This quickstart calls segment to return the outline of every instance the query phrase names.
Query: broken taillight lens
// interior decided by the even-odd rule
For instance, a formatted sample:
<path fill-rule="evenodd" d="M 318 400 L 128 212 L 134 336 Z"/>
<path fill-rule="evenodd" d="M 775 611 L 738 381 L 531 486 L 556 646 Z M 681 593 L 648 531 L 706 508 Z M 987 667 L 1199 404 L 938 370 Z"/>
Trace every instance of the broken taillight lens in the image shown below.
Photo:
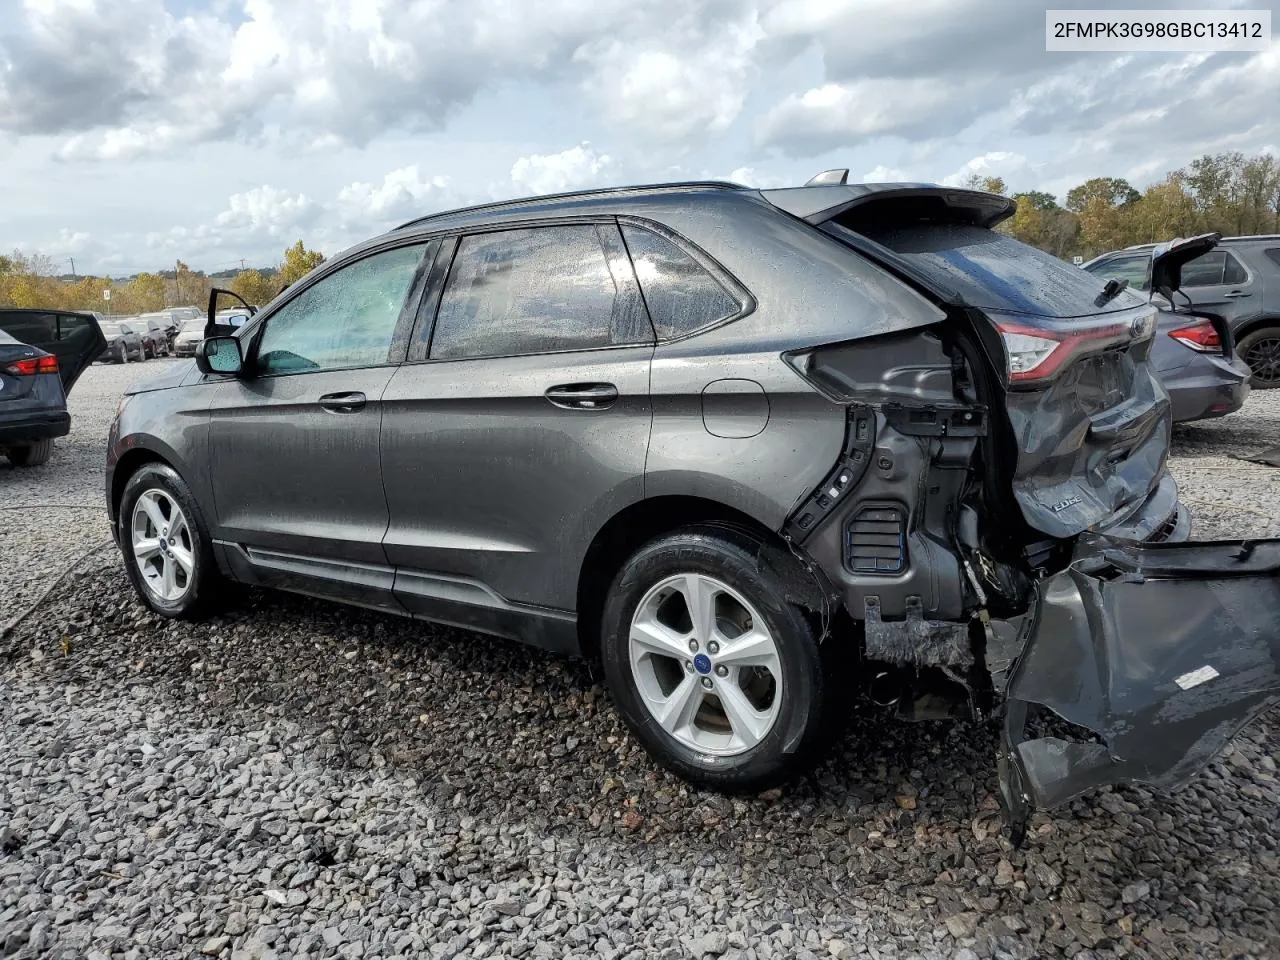
<path fill-rule="evenodd" d="M 59 373 L 58 359 L 54 356 L 42 356 L 18 361 L 5 368 L 5 372 L 14 376 L 28 376 L 47 373 Z"/>
<path fill-rule="evenodd" d="M 1137 319 L 1120 323 L 1088 321 L 1080 322 L 1032 324 L 1015 321 L 1006 316 L 991 315 L 1001 336 L 1007 359 L 1006 374 L 1010 385 L 1032 383 L 1050 379 L 1080 355 L 1128 345 L 1150 339 L 1155 330 L 1155 311 Z"/>
<path fill-rule="evenodd" d="M 1189 348 L 1199 352 L 1214 353 L 1223 353 L 1223 347 L 1222 340 L 1217 330 L 1212 322 L 1205 320 L 1171 331 L 1168 335 Z"/>

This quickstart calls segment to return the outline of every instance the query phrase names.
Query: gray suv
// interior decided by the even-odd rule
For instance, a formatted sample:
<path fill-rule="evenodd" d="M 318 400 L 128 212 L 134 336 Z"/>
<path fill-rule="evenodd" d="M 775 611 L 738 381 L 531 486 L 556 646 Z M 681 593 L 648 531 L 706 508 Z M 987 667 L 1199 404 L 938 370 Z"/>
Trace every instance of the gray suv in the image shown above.
<path fill-rule="evenodd" d="M 1182 292 L 1187 295 L 1193 308 L 1223 316 L 1234 334 L 1236 354 L 1252 369 L 1252 385 L 1256 388 L 1280 388 L 1280 234 L 1222 238 L 1214 249 L 1185 264 L 1182 270 Z M 1150 261 L 1155 244 L 1143 244 L 1104 254 L 1085 264 L 1084 269 L 1099 276 L 1128 280 L 1131 289 L 1150 290 Z"/>
<path fill-rule="evenodd" d="M 125 568 L 143 602 L 164 616 L 193 617 L 216 607 L 227 581 L 270 586 L 490 633 L 600 660 L 617 708 L 657 760 L 701 786 L 754 791 L 794 775 L 817 756 L 857 691 L 910 719 L 949 714 L 1001 718 L 1000 784 L 1012 824 L 1105 782 L 1177 783 L 1213 756 L 1242 725 L 1280 698 L 1280 542 L 1183 544 L 1190 523 L 1168 471 L 1169 403 L 1148 362 L 1157 313 L 1146 300 L 992 230 L 1015 209 L 1003 196 L 927 185 L 847 185 L 839 174 L 807 187 L 759 191 L 715 182 L 626 188 L 493 204 L 418 219 L 329 260 L 227 336 L 210 320 L 194 361 L 130 389 L 110 430 L 105 492 Z"/>

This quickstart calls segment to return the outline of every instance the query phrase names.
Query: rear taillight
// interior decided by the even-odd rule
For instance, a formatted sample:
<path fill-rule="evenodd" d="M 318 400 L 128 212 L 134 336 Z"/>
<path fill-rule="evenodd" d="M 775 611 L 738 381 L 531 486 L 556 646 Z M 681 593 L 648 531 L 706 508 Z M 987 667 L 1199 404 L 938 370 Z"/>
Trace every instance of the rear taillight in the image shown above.
<path fill-rule="evenodd" d="M 1032 383 L 1050 379 L 1080 355 L 1148 340 L 1154 334 L 1155 316 L 1154 312 L 1124 323 L 1091 321 L 1029 325 L 996 315 L 992 316 L 1001 336 L 1007 359 L 1007 377 L 1010 385 Z"/>
<path fill-rule="evenodd" d="M 18 361 L 5 368 L 5 372 L 14 376 L 28 376 L 47 373 L 59 373 L 58 359 L 54 356 L 42 356 Z"/>
<path fill-rule="evenodd" d="M 1223 350 L 1222 340 L 1212 321 L 1205 320 L 1168 332 L 1170 337 L 1195 351 L 1221 354 Z"/>

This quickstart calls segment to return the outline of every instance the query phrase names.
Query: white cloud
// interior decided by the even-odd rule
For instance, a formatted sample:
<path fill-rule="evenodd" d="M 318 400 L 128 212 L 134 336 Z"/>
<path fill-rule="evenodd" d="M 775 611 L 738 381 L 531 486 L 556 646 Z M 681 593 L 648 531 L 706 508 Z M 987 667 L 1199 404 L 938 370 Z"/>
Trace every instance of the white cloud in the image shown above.
<path fill-rule="evenodd" d="M 794 184 L 781 177 L 762 173 L 751 167 L 742 166 L 735 169 L 726 177 L 721 179 L 726 179 L 733 182 L 760 189 L 769 189 L 782 187 Z"/>
<path fill-rule="evenodd" d="M 696 140 L 725 131 L 741 113 L 752 76 L 754 52 L 763 35 L 755 10 L 748 6 L 726 21 L 707 18 L 707 11 L 725 8 L 725 4 L 688 5 L 667 29 L 639 34 L 613 35 L 610 39 L 583 46 L 576 59 L 593 67 L 582 85 L 610 124 L 630 130 L 641 137 L 670 142 Z"/>
<path fill-rule="evenodd" d="M 354 182 L 339 191 L 336 202 L 336 211 L 344 224 L 364 227 L 385 226 L 419 215 L 424 215 L 442 207 L 450 197 L 448 178 L 441 176 L 423 178 L 416 164 L 391 171 L 384 176 L 381 184 Z"/>
<path fill-rule="evenodd" d="M 941 184 L 948 186 L 963 186 L 972 176 L 987 177 L 999 177 L 1005 179 L 1007 183 L 1012 178 L 1022 177 L 1029 172 L 1030 166 L 1026 157 L 1020 154 L 1008 151 L 994 151 L 970 159 L 958 170 L 942 179 Z"/>
<path fill-rule="evenodd" d="M 861 180 L 865 183 L 904 182 L 912 182 L 912 177 L 906 172 L 900 169 L 883 165 L 877 165 L 862 175 Z"/>
<path fill-rule="evenodd" d="M 229 197 L 228 208 L 214 218 L 214 226 L 226 231 L 241 231 L 253 234 L 278 237 L 308 226 L 315 220 L 320 211 L 316 203 L 303 194 L 294 195 L 270 185 L 263 185 Z"/>
<path fill-rule="evenodd" d="M 533 195 L 562 192 L 602 185 L 609 179 L 616 167 L 612 158 L 598 152 L 586 142 L 560 152 L 546 155 L 535 154 L 518 158 L 511 168 L 510 178 L 517 191 Z"/>
<path fill-rule="evenodd" d="M 936 79 L 907 80 L 870 79 L 847 83 L 830 83 L 784 99 L 764 116 L 757 129 L 757 143 L 766 146 L 779 146 L 792 156 L 814 155 L 877 136 L 927 129 L 940 112 L 948 109 L 956 93 L 952 86 Z"/>

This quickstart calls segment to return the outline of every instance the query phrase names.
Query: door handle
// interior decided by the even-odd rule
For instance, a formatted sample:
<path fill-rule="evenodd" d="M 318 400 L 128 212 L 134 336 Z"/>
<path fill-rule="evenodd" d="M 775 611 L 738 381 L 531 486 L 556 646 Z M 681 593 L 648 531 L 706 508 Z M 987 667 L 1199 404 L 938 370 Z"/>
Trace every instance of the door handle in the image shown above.
<path fill-rule="evenodd" d="M 545 391 L 545 396 L 553 404 L 564 409 L 581 409 L 588 410 L 603 409 L 612 405 L 618 398 L 619 394 L 615 385 L 607 383 L 578 383 L 552 386 Z"/>
<path fill-rule="evenodd" d="M 319 399 L 319 405 L 325 410 L 336 413 L 350 413 L 359 411 L 366 405 L 367 399 L 364 393 L 356 391 L 323 395 Z"/>
<path fill-rule="evenodd" d="M 1246 297 L 1251 295 L 1251 292 L 1237 290 L 1233 290 L 1223 295 L 1224 299 L 1233 299 Z"/>

